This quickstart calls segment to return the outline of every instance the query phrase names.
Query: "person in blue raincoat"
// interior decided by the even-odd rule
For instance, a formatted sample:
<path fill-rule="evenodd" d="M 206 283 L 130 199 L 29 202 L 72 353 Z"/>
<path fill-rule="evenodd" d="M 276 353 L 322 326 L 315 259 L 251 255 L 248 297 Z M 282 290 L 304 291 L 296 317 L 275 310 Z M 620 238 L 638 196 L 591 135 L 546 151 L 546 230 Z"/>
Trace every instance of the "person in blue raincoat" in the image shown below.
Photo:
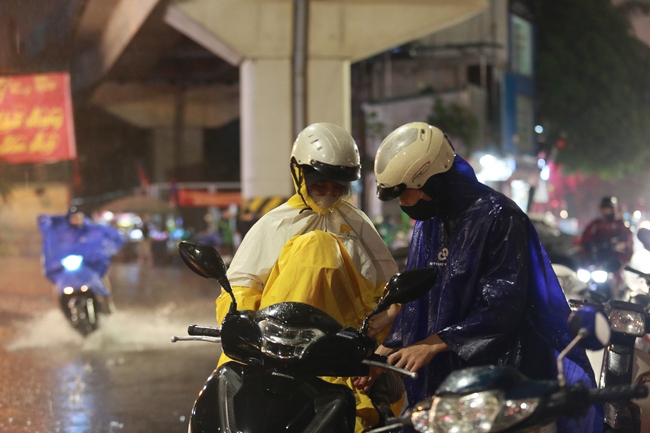
<path fill-rule="evenodd" d="M 389 355 L 389 363 L 418 372 L 418 379 L 405 379 L 409 408 L 433 395 L 443 379 L 453 370 L 478 365 L 507 365 L 516 367 L 531 379 L 553 379 L 557 378 L 556 355 L 572 340 L 567 325 L 570 309 L 535 230 L 525 213 L 509 198 L 478 181 L 471 166 L 459 156 L 441 130 L 425 123 L 415 122 L 401 126 L 386 137 L 378 149 L 375 162 L 378 198 L 384 201 L 399 198 L 401 210 L 417 221 L 413 232 L 406 269 L 437 267 L 440 271 L 429 292 L 418 300 L 403 305 L 388 336 L 378 352 Z M 594 376 L 584 350 L 578 348 L 564 361 L 569 384 L 580 381 L 595 388 Z M 570 432 L 602 431 L 602 419 L 594 408 L 588 416 L 579 420 L 560 420 L 557 431 Z M 365 386 L 373 380 L 365 377 L 358 385 Z"/>
<path fill-rule="evenodd" d="M 86 284 L 96 291 L 97 297 L 103 312 L 109 313 L 111 302 L 110 285 L 106 275 L 112 258 L 119 250 L 126 240 L 115 228 L 96 224 L 73 205 L 65 215 L 39 215 L 37 219 L 39 229 L 43 238 L 42 260 L 45 276 L 53 282 L 57 291 L 63 290 L 61 282 L 64 277 L 67 285 L 78 279 L 78 285 Z M 62 260 L 71 256 L 81 256 L 83 260 L 83 267 L 76 273 L 67 272 Z"/>

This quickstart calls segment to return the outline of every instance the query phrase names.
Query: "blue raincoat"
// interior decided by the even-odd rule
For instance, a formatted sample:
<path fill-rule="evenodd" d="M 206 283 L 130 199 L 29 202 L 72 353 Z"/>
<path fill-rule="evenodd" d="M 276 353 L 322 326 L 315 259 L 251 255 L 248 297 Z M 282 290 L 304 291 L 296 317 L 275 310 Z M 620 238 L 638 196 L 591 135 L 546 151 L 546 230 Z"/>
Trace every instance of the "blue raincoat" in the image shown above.
<path fill-rule="evenodd" d="M 384 345 L 388 347 L 400 347 L 410 345 L 436 333 L 452 350 L 436 355 L 430 363 L 418 371 L 418 379 L 404 379 L 410 407 L 432 396 L 444 378 L 453 370 L 478 365 L 508 365 L 516 367 L 530 378 L 555 380 L 557 373 L 555 363 L 556 355 L 572 341 L 567 324 L 570 309 L 545 252 L 529 219 L 514 202 L 478 181 L 471 166 L 457 155 L 454 163 L 459 172 L 450 183 L 449 215 L 416 222 L 406 268 L 438 267 L 440 272 L 431 290 L 420 299 L 403 305 Z M 583 349 L 575 348 L 564 363 L 568 385 L 581 381 L 591 387 L 595 387 L 593 372 Z M 558 424 L 558 432 L 583 432 L 602 431 L 602 417 L 597 417 L 593 408 L 591 414 L 582 420 L 561 420 Z"/>
<path fill-rule="evenodd" d="M 111 257 L 117 253 L 125 241 L 122 235 L 114 228 L 95 224 L 89 217 L 84 217 L 84 224 L 80 227 L 75 227 L 69 224 L 67 215 L 39 215 L 37 222 L 43 238 L 43 260 L 45 276 L 55 284 L 58 290 L 62 290 L 65 285 L 78 286 L 85 284 L 96 290 L 101 295 L 106 296 L 110 294 L 101 278 L 106 274 L 110 263 Z M 83 257 L 82 267 L 72 273 L 64 268 L 61 261 L 71 255 L 78 255 Z M 64 279 L 66 284 L 60 284 Z"/>

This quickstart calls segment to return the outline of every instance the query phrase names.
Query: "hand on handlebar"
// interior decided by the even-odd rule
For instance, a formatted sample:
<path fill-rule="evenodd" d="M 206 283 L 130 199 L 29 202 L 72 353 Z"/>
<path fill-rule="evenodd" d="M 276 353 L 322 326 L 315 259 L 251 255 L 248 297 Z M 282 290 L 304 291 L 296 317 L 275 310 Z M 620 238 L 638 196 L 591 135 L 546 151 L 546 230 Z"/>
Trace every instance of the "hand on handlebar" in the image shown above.
<path fill-rule="evenodd" d="M 385 373 L 385 370 L 379 367 L 370 367 L 370 373 L 368 376 L 356 377 L 352 377 L 352 384 L 358 389 L 360 389 L 366 392 L 368 391 L 374 382 L 381 374 Z M 381 345 L 376 349 L 375 354 L 383 356 L 387 356 L 393 353 L 394 349 L 390 348 Z"/>
<path fill-rule="evenodd" d="M 425 339 L 409 346 L 403 347 L 388 357 L 388 362 L 393 365 L 413 372 L 417 372 L 421 368 L 429 363 L 438 353 L 450 350 L 449 346 L 435 333 Z"/>
<path fill-rule="evenodd" d="M 370 373 L 368 376 L 358 377 L 354 377 L 351 379 L 353 384 L 355 388 L 363 390 L 364 392 L 368 392 L 372 385 L 378 377 L 385 373 L 386 371 L 379 367 L 370 367 Z"/>

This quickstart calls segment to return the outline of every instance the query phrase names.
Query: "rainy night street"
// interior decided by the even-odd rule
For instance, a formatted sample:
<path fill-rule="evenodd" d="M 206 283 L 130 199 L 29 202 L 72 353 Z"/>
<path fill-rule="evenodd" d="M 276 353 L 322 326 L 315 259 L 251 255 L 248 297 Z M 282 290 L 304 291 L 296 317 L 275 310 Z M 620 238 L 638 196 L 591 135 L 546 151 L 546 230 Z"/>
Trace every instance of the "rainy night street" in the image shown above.
<path fill-rule="evenodd" d="M 220 349 L 218 345 L 196 342 L 170 343 L 171 335 L 186 335 L 187 324 L 196 323 L 214 326 L 214 301 L 219 289 L 217 283 L 200 278 L 180 264 L 158 267 L 141 268 L 136 264 L 115 263 L 109 271 L 117 311 L 102 322 L 98 331 L 85 339 L 75 332 L 55 305 L 49 282 L 42 275 L 38 258 L 22 258 L 2 257 L 2 273 L 0 277 L 0 422 L 0 431 L 7 433 L 28 432 L 32 433 L 185 432 L 193 402 L 203 383 L 215 366 Z"/>

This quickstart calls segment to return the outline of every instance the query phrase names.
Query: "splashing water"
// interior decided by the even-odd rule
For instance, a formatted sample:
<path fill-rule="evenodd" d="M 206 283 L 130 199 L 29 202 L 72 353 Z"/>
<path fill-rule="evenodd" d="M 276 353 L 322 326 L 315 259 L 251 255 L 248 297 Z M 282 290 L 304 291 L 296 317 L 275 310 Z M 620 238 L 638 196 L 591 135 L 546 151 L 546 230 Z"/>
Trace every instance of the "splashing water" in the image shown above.
<path fill-rule="evenodd" d="M 134 351 L 169 348 L 171 335 L 186 335 L 187 326 L 192 323 L 202 323 L 209 326 L 216 326 L 213 312 L 202 307 L 203 312 L 199 315 L 180 312 L 174 302 L 153 309 L 141 310 L 119 310 L 109 315 L 101 315 L 99 328 L 85 338 L 72 328 L 59 309 L 51 309 L 25 322 L 18 324 L 17 329 L 20 330 L 6 348 L 10 351 L 39 348 L 58 347 L 65 345 L 75 346 L 84 351 Z"/>

